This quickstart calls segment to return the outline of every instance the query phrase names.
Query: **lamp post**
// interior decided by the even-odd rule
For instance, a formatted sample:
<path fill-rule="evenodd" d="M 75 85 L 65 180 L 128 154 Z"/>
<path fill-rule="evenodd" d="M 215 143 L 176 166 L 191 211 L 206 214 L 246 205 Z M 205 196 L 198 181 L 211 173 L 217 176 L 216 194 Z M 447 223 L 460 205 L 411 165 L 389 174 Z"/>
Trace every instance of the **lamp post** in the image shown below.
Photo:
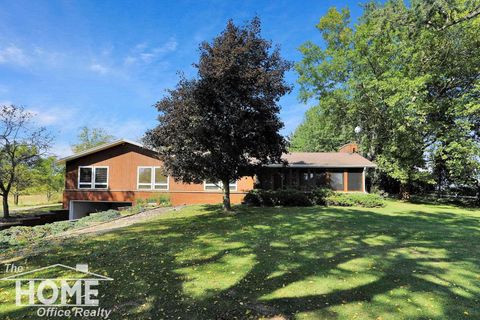
<path fill-rule="evenodd" d="M 362 131 L 362 128 L 360 126 L 356 126 L 354 129 L 354 132 L 356 136 L 356 139 L 355 143 L 358 149 L 360 138 L 359 140 L 359 135 Z"/>
<path fill-rule="evenodd" d="M 356 126 L 354 130 L 355 134 L 359 135 L 357 134 L 361 133 L 362 129 L 360 126 Z"/>

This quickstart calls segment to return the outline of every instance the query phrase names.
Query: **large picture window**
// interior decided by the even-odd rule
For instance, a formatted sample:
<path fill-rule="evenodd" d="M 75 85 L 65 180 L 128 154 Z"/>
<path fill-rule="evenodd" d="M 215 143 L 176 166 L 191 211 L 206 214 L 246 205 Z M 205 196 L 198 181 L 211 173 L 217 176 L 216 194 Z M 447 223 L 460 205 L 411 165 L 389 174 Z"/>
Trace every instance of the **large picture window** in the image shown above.
<path fill-rule="evenodd" d="M 163 168 L 159 167 L 138 167 L 138 172 L 137 189 L 142 190 L 169 190 L 168 176 L 164 172 Z"/>
<path fill-rule="evenodd" d="M 79 167 L 79 171 L 78 186 L 79 189 L 108 189 L 108 167 L 104 166 L 100 167 L 90 166 L 83 166 Z"/>
<path fill-rule="evenodd" d="M 207 180 L 205 181 L 204 182 L 204 190 L 209 191 L 215 191 L 222 190 L 223 186 L 223 183 L 221 182 L 216 182 Z M 236 191 L 237 189 L 237 183 L 238 182 L 234 181 L 229 184 L 230 191 Z"/>
<path fill-rule="evenodd" d="M 344 189 L 344 176 L 343 172 L 330 172 L 329 175 L 330 185 L 333 190 L 338 191 L 343 191 Z"/>
<path fill-rule="evenodd" d="M 363 173 L 361 172 L 348 172 L 348 191 L 363 191 Z"/>

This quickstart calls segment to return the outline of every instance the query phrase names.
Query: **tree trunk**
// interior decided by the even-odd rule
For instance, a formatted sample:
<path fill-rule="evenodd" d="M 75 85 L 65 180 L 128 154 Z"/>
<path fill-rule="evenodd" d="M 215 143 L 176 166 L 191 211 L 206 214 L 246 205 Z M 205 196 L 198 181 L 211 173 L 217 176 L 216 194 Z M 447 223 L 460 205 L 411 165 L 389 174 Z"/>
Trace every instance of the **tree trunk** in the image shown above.
<path fill-rule="evenodd" d="M 2 195 L 3 199 L 3 217 L 5 218 L 9 218 L 10 216 L 9 212 L 8 197 L 8 193 Z"/>
<path fill-rule="evenodd" d="M 223 198 L 223 208 L 225 212 L 227 212 L 231 211 L 230 194 L 229 180 L 225 181 L 223 181 L 223 189 L 224 193 Z"/>
<path fill-rule="evenodd" d="M 480 182 L 477 182 L 477 188 L 476 199 L 476 203 L 479 204 L 480 204 Z"/>
<path fill-rule="evenodd" d="M 18 206 L 19 202 L 19 193 L 14 193 L 14 204 Z"/>
<path fill-rule="evenodd" d="M 443 181 L 442 177 L 442 173 L 441 170 L 438 174 L 437 191 L 437 198 L 439 198 L 440 199 L 442 195 L 442 185 Z"/>
<path fill-rule="evenodd" d="M 400 193 L 399 195 L 401 200 L 409 200 L 410 198 L 410 187 L 409 183 L 401 183 L 400 186 Z"/>

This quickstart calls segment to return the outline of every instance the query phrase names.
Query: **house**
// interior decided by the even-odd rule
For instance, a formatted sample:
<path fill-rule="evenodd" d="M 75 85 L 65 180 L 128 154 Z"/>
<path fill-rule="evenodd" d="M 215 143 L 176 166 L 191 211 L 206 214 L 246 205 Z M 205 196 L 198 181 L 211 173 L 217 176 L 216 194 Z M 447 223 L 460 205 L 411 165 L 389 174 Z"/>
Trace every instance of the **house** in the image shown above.
<path fill-rule="evenodd" d="M 214 181 L 205 181 L 199 184 L 192 184 L 176 181 L 164 172 L 161 161 L 157 158 L 156 153 L 138 143 L 126 140 L 119 140 L 58 160 L 66 166 L 65 188 L 63 196 L 63 207 L 69 210 L 69 219 L 78 219 L 92 212 L 132 205 L 139 199 L 148 199 L 160 194 L 168 194 L 173 205 L 192 204 L 206 204 L 221 203 L 223 195 L 220 184 Z M 376 165 L 354 152 L 357 145 L 346 145 L 337 152 L 327 153 L 291 153 L 284 156 L 288 163 L 287 167 L 281 164 L 265 166 L 256 177 L 243 177 L 230 185 L 232 203 L 241 203 L 246 193 L 256 186 L 263 188 L 275 189 L 291 187 L 305 190 L 327 184 L 337 191 L 365 192 L 365 170 Z"/>

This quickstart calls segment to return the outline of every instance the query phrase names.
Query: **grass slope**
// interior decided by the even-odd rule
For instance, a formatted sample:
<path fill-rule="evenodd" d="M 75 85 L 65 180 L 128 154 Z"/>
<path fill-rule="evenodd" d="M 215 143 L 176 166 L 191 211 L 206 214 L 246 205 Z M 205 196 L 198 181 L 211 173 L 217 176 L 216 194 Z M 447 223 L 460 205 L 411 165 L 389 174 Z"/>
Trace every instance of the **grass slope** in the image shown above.
<path fill-rule="evenodd" d="M 77 263 L 88 263 L 92 271 L 116 279 L 100 286 L 101 307 L 113 309 L 112 319 L 241 319 L 275 315 L 300 319 L 480 319 L 480 215 L 478 211 L 447 206 L 421 205 L 390 202 L 385 208 L 373 209 L 322 207 L 296 208 L 240 208 L 237 216 L 223 216 L 218 206 L 193 206 L 174 213 L 169 213 L 158 219 L 99 236 L 74 240 L 51 248 L 49 252 L 28 259 L 28 270 L 56 263 L 73 266 Z M 0 281 L 0 319 L 36 318 L 33 309 L 16 307 L 14 303 L 14 284 Z"/>

